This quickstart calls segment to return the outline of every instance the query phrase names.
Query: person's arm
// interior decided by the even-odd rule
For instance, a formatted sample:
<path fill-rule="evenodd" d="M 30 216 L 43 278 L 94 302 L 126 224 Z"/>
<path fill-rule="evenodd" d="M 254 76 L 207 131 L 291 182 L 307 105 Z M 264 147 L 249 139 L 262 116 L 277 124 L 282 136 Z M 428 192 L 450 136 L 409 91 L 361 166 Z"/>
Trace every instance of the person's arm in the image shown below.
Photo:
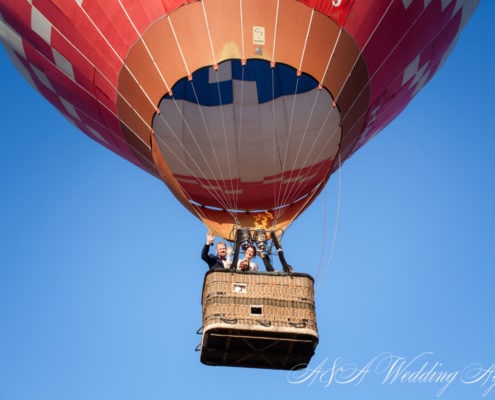
<path fill-rule="evenodd" d="M 249 265 L 247 261 L 244 259 L 242 259 L 238 261 L 237 268 L 238 270 L 245 271 L 247 269 L 249 269 Z"/>
<path fill-rule="evenodd" d="M 227 247 L 226 257 L 225 264 L 225 268 L 230 269 L 232 266 L 232 255 L 233 249 L 230 245 L 229 247 Z"/>
<path fill-rule="evenodd" d="M 210 258 L 208 252 L 209 254 L 209 250 L 210 246 L 209 244 L 204 244 L 204 245 L 201 252 L 201 256 L 202 260 L 203 260 L 209 264 Z"/>
<path fill-rule="evenodd" d="M 214 236 L 211 231 L 208 231 L 206 235 L 206 242 L 202 249 L 201 256 L 202 260 L 203 260 L 207 263 L 210 268 L 215 264 L 216 260 L 214 259 L 208 254 L 210 246 L 213 244 L 214 240 Z"/>

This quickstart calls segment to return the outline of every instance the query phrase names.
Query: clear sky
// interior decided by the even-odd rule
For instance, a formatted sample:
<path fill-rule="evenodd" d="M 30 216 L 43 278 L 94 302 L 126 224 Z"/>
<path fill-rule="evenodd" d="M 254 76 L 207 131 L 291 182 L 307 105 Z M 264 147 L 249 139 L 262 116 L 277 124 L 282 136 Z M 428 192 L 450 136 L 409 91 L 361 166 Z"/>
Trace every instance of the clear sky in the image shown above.
<path fill-rule="evenodd" d="M 0 161 L 0 400 L 75 400 L 208 398 L 236 400 L 257 398 L 316 399 L 458 399 L 495 398 L 494 304 L 495 174 L 494 93 L 495 1 L 482 0 L 446 64 L 395 121 L 352 157 L 335 176 L 311 208 L 286 232 L 283 242 L 286 256 L 296 269 L 315 275 L 320 342 L 309 368 L 299 373 L 201 365 L 196 348 L 201 338 L 195 333 L 201 324 L 201 289 L 206 266 L 199 258 L 206 228 L 177 203 L 164 184 L 92 141 L 67 122 L 16 73 L 2 49 L 0 59 L 1 156 Z M 338 214 L 337 235 L 333 239 Z"/>

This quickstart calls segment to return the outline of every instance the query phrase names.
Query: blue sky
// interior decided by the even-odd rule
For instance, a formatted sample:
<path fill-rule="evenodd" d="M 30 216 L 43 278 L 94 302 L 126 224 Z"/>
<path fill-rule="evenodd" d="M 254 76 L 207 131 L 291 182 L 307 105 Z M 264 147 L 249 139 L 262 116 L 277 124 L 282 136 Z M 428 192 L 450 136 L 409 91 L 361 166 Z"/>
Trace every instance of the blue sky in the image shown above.
<path fill-rule="evenodd" d="M 342 167 L 313 206 L 288 229 L 283 242 L 286 256 L 296 269 L 316 276 L 316 296 L 320 342 L 309 368 L 302 375 L 278 371 L 203 366 L 195 349 L 201 338 L 195 333 L 201 324 L 201 289 L 206 265 L 199 259 L 205 233 L 203 225 L 180 206 L 162 183 L 100 146 L 73 128 L 15 72 L 2 49 L 0 56 L 1 85 L 0 230 L 0 399 L 159 399 L 182 398 L 251 399 L 258 395 L 286 398 L 393 399 L 471 399 L 495 397 L 495 365 L 493 307 L 495 303 L 493 247 L 495 219 L 494 103 L 495 77 L 493 73 L 495 33 L 491 26 L 495 10 L 495 2 L 483 0 L 445 65 L 402 114 Z M 392 362 L 407 372 L 434 370 L 452 377 L 452 383 L 393 378 Z M 335 373 L 340 365 L 345 363 L 347 376 Z M 338 215 L 337 235 L 332 240 Z M 333 258 L 327 262 L 334 242 Z"/>

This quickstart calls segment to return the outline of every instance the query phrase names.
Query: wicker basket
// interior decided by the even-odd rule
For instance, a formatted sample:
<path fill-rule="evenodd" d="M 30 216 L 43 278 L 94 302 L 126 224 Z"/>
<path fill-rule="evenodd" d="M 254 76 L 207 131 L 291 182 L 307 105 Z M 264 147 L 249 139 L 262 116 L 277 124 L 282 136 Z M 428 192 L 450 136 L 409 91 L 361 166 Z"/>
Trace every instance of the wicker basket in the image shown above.
<path fill-rule="evenodd" d="M 314 300 L 313 280 L 310 275 L 297 273 L 289 274 L 282 273 L 244 272 L 225 270 L 210 270 L 205 277 L 202 299 L 203 327 L 203 335 L 201 349 L 201 362 L 210 365 L 223 365 L 283 369 L 301 368 L 306 366 L 314 353 L 318 340 Z"/>

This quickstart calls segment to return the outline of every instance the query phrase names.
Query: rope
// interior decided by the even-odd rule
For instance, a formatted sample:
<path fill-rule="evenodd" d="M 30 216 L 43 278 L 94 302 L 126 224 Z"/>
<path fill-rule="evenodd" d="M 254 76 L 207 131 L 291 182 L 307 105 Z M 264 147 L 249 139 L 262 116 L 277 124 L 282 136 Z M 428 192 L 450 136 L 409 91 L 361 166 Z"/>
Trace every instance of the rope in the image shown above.
<path fill-rule="evenodd" d="M 224 113 L 223 101 L 222 101 L 220 84 L 219 80 L 218 71 L 215 71 L 216 80 L 218 96 L 220 101 L 220 107 L 224 139 L 225 149 L 228 149 L 228 135 Z M 222 168 L 219 166 L 219 171 L 224 182 L 229 182 L 230 189 L 231 193 L 235 193 L 233 183 L 233 169 L 231 163 L 231 158 L 230 151 L 227 150 L 224 155 L 226 159 L 227 163 L 228 175 L 228 180 L 223 175 Z M 233 209 L 237 209 L 237 196 L 233 198 L 226 196 L 229 208 Z M 235 119 L 235 112 L 234 107 L 232 107 L 233 113 L 233 119 Z M 216 155 L 216 150 L 215 153 L 215 158 L 218 162 Z"/>
<path fill-rule="evenodd" d="M 323 260 L 326 246 L 324 245 L 326 244 L 327 230 L 327 186 L 323 191 L 323 226 L 322 239 L 320 255 L 320 259 L 319 261 L 317 270 L 315 274 L 315 280 L 318 280 L 319 275 L 323 264 Z"/>
<path fill-rule="evenodd" d="M 147 53 L 149 58 L 152 62 L 155 69 L 159 75 L 162 81 L 166 87 L 168 92 L 172 91 L 171 90 L 171 89 L 163 75 L 162 72 L 156 63 L 155 59 L 153 58 L 150 50 L 147 44 L 144 40 L 142 35 L 137 28 L 136 25 L 129 15 L 127 11 L 123 5 L 122 6 L 121 0 L 117 0 L 122 10 L 126 16 L 129 22 L 133 28 L 139 39 L 143 45 Z"/>
<path fill-rule="evenodd" d="M 132 72 L 125 63 L 121 56 L 119 55 L 117 51 L 112 45 L 105 35 L 102 32 L 97 25 L 91 18 L 82 5 L 82 2 L 77 2 L 80 9 L 84 14 L 88 20 L 93 26 L 107 45 L 118 59 L 119 61 L 139 87 L 146 98 L 151 105 L 156 109 L 153 102 L 146 91 L 143 88 L 137 79 Z M 137 31 L 138 37 L 142 36 Z M 119 0 L 119 5 L 121 1 Z M 136 113 L 138 116 L 140 115 Z"/>
<path fill-rule="evenodd" d="M 338 198 L 337 206 L 334 231 L 328 260 L 323 273 L 321 280 L 319 279 L 319 275 L 320 269 L 318 269 L 315 279 L 318 283 L 315 288 L 315 291 L 319 289 L 319 288 L 323 282 L 330 267 L 331 262 L 333 258 L 338 230 L 338 225 L 340 216 L 341 206 L 342 179 L 341 172 L 341 159 L 339 151 L 338 164 L 338 193 L 337 200 Z M 324 229 L 326 233 L 326 217 L 324 220 Z M 321 257 L 323 257 L 324 243 L 323 241 L 322 248 Z M 320 260 L 320 267 L 321 265 L 321 259 Z"/>
<path fill-rule="evenodd" d="M 297 77 L 294 92 L 288 127 L 288 134 L 286 138 L 285 148 L 284 155 L 281 161 L 281 177 L 278 186 L 278 190 L 276 191 L 275 204 L 279 205 L 283 205 L 287 203 L 282 201 L 286 196 L 287 189 L 288 185 L 287 184 L 285 190 L 282 189 L 285 180 L 284 177 L 284 171 L 286 170 L 288 154 L 291 139 L 292 125 L 296 100 L 296 96 L 298 88 L 299 82 L 299 77 Z M 276 209 L 276 221 L 281 217 L 281 208 Z M 275 148 L 275 142 L 274 145 Z"/>
<path fill-rule="evenodd" d="M 173 155 L 178 162 L 183 166 L 185 170 L 189 172 L 192 177 L 199 179 L 195 175 L 191 168 L 189 163 L 186 163 L 182 157 L 168 145 L 169 144 L 159 136 L 155 135 L 156 140 L 160 143 L 160 145 L 167 149 L 171 155 Z M 216 191 L 212 191 L 210 186 L 203 186 L 208 193 L 221 204 L 224 204 L 221 198 L 218 196 Z M 164 122 L 172 133 L 181 147 L 187 155 L 187 150 L 177 136 L 177 135 L 171 128 L 166 120 L 163 120 Z M 190 156 L 192 162 L 197 169 L 197 170 L 201 171 L 200 167 L 196 162 L 194 158 Z M 190 199 L 191 196 L 187 192 L 184 187 L 180 186 L 184 192 Z M 200 212 L 205 218 L 205 215 L 200 208 L 196 208 L 198 212 Z M 203 173 L 203 178 L 206 179 L 206 178 Z"/>
<path fill-rule="evenodd" d="M 208 38 L 214 67 L 215 66 L 217 66 L 217 62 L 216 60 L 214 48 L 210 30 L 210 27 L 207 15 L 204 1 L 201 1 L 201 3 L 205 24 L 206 28 L 207 26 Z"/>
<path fill-rule="evenodd" d="M 277 33 L 278 24 L 279 14 L 280 0 L 277 0 L 276 12 L 275 17 L 274 31 L 273 44 L 272 55 L 271 60 L 273 64 L 275 61 L 275 56 Z"/>
<path fill-rule="evenodd" d="M 211 35 L 210 27 L 204 1 L 201 2 L 202 6 L 203 13 L 205 20 L 205 26 L 207 27 L 208 35 L 214 66 L 217 87 L 218 95 L 220 103 L 220 109 L 221 113 L 225 148 L 228 149 L 228 134 L 225 120 L 223 102 L 221 96 L 220 82 L 218 74 L 218 70 L 213 43 Z M 230 189 L 232 193 L 236 193 L 233 186 L 233 173 L 230 156 L 230 152 L 227 150 L 225 155 L 227 162 L 228 173 L 230 184 Z M 230 196 L 226 196 L 226 204 L 228 205 L 228 209 L 237 209 L 237 195 L 233 200 Z M 222 181 L 226 182 L 226 179 L 224 178 L 222 168 L 218 165 L 218 161 L 217 156 L 215 151 L 215 157 L 220 173 L 222 177 Z M 234 217 L 233 213 L 229 212 L 232 217 Z M 234 113 L 233 118 L 234 120 L 235 112 L 233 108 Z M 213 151 L 215 149 L 213 146 Z"/>
<path fill-rule="evenodd" d="M 276 165 L 279 165 L 281 171 L 283 171 L 282 164 L 282 160 L 280 159 L 280 155 L 278 147 L 276 131 L 275 120 L 276 110 L 274 101 L 271 102 L 272 110 L 272 137 L 273 143 L 272 150 L 273 148 L 272 158 L 272 162 L 273 168 L 272 175 L 275 176 L 278 169 Z M 272 66 L 271 73 L 272 99 L 276 98 L 275 97 L 275 69 Z M 277 192 L 276 185 L 273 185 L 273 203 L 277 205 Z M 277 211 L 274 216 L 272 227 L 275 227 L 278 222 L 279 217 L 279 213 Z"/>
<path fill-rule="evenodd" d="M 283 164 L 283 170 L 287 169 L 286 168 L 287 162 L 287 156 L 290 145 L 290 139 L 292 128 L 292 123 L 294 115 L 295 106 L 297 98 L 297 91 L 300 79 L 298 76 L 296 80 L 295 92 L 293 96 L 293 103 L 291 113 L 290 123 L 289 130 L 289 136 L 287 139 Z M 285 185 L 285 187 L 282 194 L 282 187 L 284 180 L 283 176 L 279 185 L 281 195 L 277 204 L 287 204 L 291 194 L 292 186 L 289 190 L 289 185 Z M 296 155 L 296 159 L 293 162 L 291 168 L 289 168 L 290 172 L 289 178 L 287 180 L 289 183 L 293 177 L 293 170 L 298 158 Z M 306 132 L 304 132 L 303 137 L 299 143 L 298 155 L 300 151 Z"/>
<path fill-rule="evenodd" d="M 294 201 L 301 197 L 305 193 L 302 193 L 303 186 L 305 185 L 304 180 L 305 181 L 304 177 L 310 177 L 318 167 L 318 165 L 314 164 L 300 177 L 298 184 L 292 186 L 292 198 L 287 197 L 287 202 L 284 204 L 290 204 L 289 200 Z M 310 149 L 307 153 L 302 165 L 305 166 L 309 164 L 309 157 L 311 157 L 315 146 L 316 146 L 317 140 L 322 134 L 327 123 L 328 119 L 334 110 L 334 108 L 330 108 L 320 128 L 316 137 L 313 141 Z M 337 126 L 332 133 L 328 136 L 326 141 L 323 146 L 321 146 L 318 154 L 311 158 L 320 159 L 324 151 L 333 139 L 335 134 L 340 131 Z M 320 186 L 325 183 L 327 177 L 326 177 L 317 184 L 311 193 L 307 194 L 306 204 L 317 193 Z M 280 216 L 286 211 L 286 207 L 279 209 Z M 291 179 L 292 177 L 292 170 L 291 172 Z M 294 220 L 295 217 L 291 219 Z"/>
<path fill-rule="evenodd" d="M 325 149 L 329 146 L 330 142 L 334 139 L 334 135 L 340 132 L 340 130 L 337 126 L 333 131 L 327 138 L 323 146 L 320 146 L 319 152 L 315 155 L 312 153 L 320 136 L 323 132 L 323 128 L 326 126 L 326 122 L 334 110 L 332 107 L 327 114 L 325 121 L 322 125 L 316 137 L 311 146 L 310 150 L 307 152 L 306 157 L 303 162 L 303 168 L 309 164 L 309 158 L 312 154 L 314 159 L 321 159 L 326 151 Z M 299 198 L 305 194 L 302 190 L 305 184 L 305 177 L 311 177 L 316 170 L 319 166 L 317 164 L 313 164 L 304 174 L 292 188 L 292 197 L 286 199 L 286 204 L 289 204 Z M 312 196 L 316 193 L 318 188 L 323 184 L 324 184 L 328 177 L 326 177 L 317 184 L 313 190 L 308 196 Z M 291 179 L 292 177 L 292 170 L 291 172 Z"/>
<path fill-rule="evenodd" d="M 241 150 L 240 146 L 243 129 L 243 123 L 242 125 L 244 106 L 244 95 L 245 83 L 244 79 L 245 75 L 245 65 L 241 65 L 241 92 L 240 96 L 241 102 L 240 101 L 239 120 L 239 127 L 237 133 L 237 137 L 235 137 L 237 145 L 237 155 L 241 155 Z M 236 184 L 234 190 L 234 202 L 237 210 L 240 191 L 239 189 L 240 185 L 240 179 L 236 179 Z M 234 215 L 235 223 L 236 225 L 240 225 L 236 215 Z M 239 172 L 237 167 L 238 174 Z"/>
<path fill-rule="evenodd" d="M 242 50 L 241 48 L 242 60 L 245 60 L 245 47 L 244 43 L 245 43 L 243 26 L 244 26 L 243 4 L 243 0 L 241 0 L 239 1 L 240 9 L 240 24 L 241 42 Z M 250 0 L 246 0 L 248 1 Z"/>
<path fill-rule="evenodd" d="M 305 185 L 306 178 L 310 177 L 317 165 L 313 164 L 310 169 L 303 174 L 302 179 L 298 179 L 295 184 L 291 186 L 289 191 L 289 185 L 286 185 L 285 192 L 283 199 L 282 204 L 290 204 L 305 193 L 300 192 Z M 305 129 L 299 144 L 295 158 L 290 169 L 290 174 L 288 180 L 289 182 L 294 179 L 294 172 L 300 156 L 301 154 L 302 148 L 307 136 L 312 116 L 317 103 L 320 91 L 317 91 L 308 118 Z M 325 122 L 321 127 L 317 135 L 312 142 L 311 148 L 307 153 L 302 163 L 301 170 L 310 164 L 310 158 L 315 159 L 313 151 L 323 131 L 323 127 L 327 125 Z M 334 134 L 329 135 L 324 145 L 320 147 L 320 156 L 324 152 L 330 142 L 333 138 Z M 331 108 L 325 119 L 326 122 L 333 111 L 333 108 Z M 320 157 L 316 157 L 318 160 Z"/>
<path fill-rule="evenodd" d="M 305 39 L 301 56 L 300 61 L 298 68 L 298 72 L 302 70 L 302 66 L 306 50 L 309 37 L 310 37 L 309 33 L 311 28 L 312 22 L 314 16 L 315 10 L 316 9 L 312 8 L 310 18 L 307 29 Z"/>

